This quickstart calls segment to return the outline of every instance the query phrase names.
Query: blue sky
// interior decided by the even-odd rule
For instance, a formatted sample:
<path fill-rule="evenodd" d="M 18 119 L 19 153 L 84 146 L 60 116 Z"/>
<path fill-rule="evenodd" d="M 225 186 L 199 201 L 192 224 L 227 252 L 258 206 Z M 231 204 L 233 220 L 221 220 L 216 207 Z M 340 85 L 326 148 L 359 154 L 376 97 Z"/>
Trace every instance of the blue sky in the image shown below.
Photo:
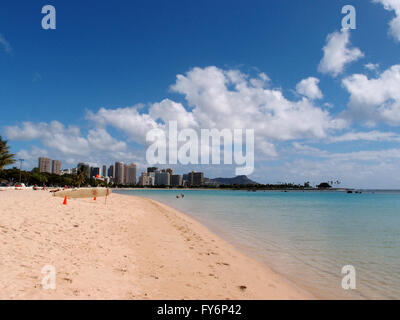
<path fill-rule="evenodd" d="M 400 92 L 399 68 L 400 36 L 399 25 L 400 5 L 398 0 L 368 0 L 341 1 L 319 0 L 221 1 L 116 1 L 112 3 L 103 1 L 54 1 L 47 3 L 36 1 L 0 4 L 0 134 L 8 139 L 13 151 L 25 159 L 27 169 L 35 165 L 39 154 L 63 160 L 63 167 L 73 167 L 79 160 L 102 164 L 116 161 L 137 162 L 141 168 L 145 168 L 143 124 L 159 123 L 163 114 L 182 107 L 186 112 L 181 117 L 193 119 L 194 126 L 203 128 L 214 119 L 219 119 L 225 106 L 217 105 L 218 97 L 227 96 L 231 114 L 242 115 L 244 128 L 255 122 L 248 114 L 260 111 L 266 119 L 255 123 L 256 145 L 256 168 L 251 178 L 264 183 L 339 180 L 346 186 L 363 187 L 400 188 L 400 178 L 395 178 L 400 166 L 399 130 Z M 357 9 L 357 30 L 341 31 L 341 7 L 352 4 Z M 193 168 L 205 171 L 210 177 L 235 175 L 232 166 L 189 166 L 175 168 L 182 173 Z M 41 7 L 51 3 L 56 9 L 56 30 L 42 30 L 41 25 Z M 262 88 L 252 86 L 251 79 L 264 81 Z M 229 121 L 218 121 L 217 129 L 229 127 Z M 220 75 L 227 84 L 225 88 L 214 82 Z M 233 123 L 239 123 L 237 117 L 224 115 Z M 240 73 L 242 80 L 233 79 L 232 72 Z M 251 90 L 236 89 L 241 85 L 248 86 Z M 281 99 L 273 100 L 276 93 L 283 95 Z"/>

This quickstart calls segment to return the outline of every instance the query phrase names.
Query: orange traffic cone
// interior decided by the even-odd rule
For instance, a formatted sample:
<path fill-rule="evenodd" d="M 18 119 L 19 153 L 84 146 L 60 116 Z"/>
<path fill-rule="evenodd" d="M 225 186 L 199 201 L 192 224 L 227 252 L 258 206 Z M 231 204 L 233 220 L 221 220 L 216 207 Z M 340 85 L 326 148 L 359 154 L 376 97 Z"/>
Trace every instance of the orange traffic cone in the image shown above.
<path fill-rule="evenodd" d="M 64 200 L 63 205 L 67 205 L 67 196 L 65 196 Z"/>
<path fill-rule="evenodd" d="M 95 196 L 93 200 L 96 201 L 96 197 Z"/>

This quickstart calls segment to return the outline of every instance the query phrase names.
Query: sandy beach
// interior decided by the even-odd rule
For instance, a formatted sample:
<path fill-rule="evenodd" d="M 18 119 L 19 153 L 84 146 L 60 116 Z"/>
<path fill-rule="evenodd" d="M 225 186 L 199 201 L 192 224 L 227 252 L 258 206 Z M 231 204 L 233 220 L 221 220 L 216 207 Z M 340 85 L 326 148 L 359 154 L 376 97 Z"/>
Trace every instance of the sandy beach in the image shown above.
<path fill-rule="evenodd" d="M 69 199 L 67 205 L 62 205 L 63 199 L 52 196 L 48 191 L 8 190 L 0 192 L 0 299 L 308 299 L 312 297 L 267 267 L 246 256 L 193 219 L 165 205 L 149 199 L 113 194 L 105 202 L 105 198 L 89 199 Z M 53 265 L 56 270 L 56 289 L 43 289 L 41 269 L 46 265 Z"/>

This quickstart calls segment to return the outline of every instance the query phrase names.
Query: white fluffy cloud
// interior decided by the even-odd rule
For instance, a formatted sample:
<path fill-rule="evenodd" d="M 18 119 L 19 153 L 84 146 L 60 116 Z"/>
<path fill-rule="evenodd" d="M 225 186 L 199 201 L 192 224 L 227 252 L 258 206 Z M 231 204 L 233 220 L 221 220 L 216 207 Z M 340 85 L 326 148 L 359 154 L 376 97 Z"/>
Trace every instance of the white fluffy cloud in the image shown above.
<path fill-rule="evenodd" d="M 16 154 L 16 158 L 19 159 L 24 159 L 23 165 L 23 169 L 36 167 L 38 164 L 38 159 L 39 157 L 48 156 L 48 151 L 44 149 L 40 148 L 36 146 L 33 146 L 30 150 L 20 149 Z"/>
<path fill-rule="evenodd" d="M 380 66 L 379 64 L 367 63 L 369 64 L 365 64 L 364 66 L 367 70 L 372 71 L 378 71 Z"/>
<path fill-rule="evenodd" d="M 236 70 L 224 70 L 214 67 L 202 68 L 194 68 L 185 75 L 178 75 L 176 83 L 172 86 L 173 90 L 184 95 L 189 105 L 193 108 L 192 112 L 200 127 L 205 128 L 254 128 L 257 135 L 269 140 L 287 140 L 311 137 L 323 138 L 329 130 L 337 128 L 342 125 L 330 117 L 329 113 L 314 104 L 307 99 L 292 101 L 286 98 L 281 89 L 271 89 L 258 85 L 254 86 L 254 79 Z M 266 78 L 261 76 L 256 80 L 267 82 Z"/>
<path fill-rule="evenodd" d="M 182 104 L 173 101 L 168 99 L 164 99 L 159 103 L 155 103 L 151 105 L 149 112 L 150 117 L 155 120 L 161 119 L 165 123 L 172 121 L 177 121 L 180 128 L 185 128 L 189 127 L 194 128 L 198 125 L 192 113 L 187 111 Z"/>
<path fill-rule="evenodd" d="M 400 65 L 395 65 L 382 73 L 376 78 L 369 79 L 366 75 L 360 74 L 355 74 L 342 80 L 343 85 L 350 94 L 349 109 L 347 113 L 354 119 L 365 121 L 368 125 L 374 125 L 379 122 L 384 122 L 390 125 L 400 125 Z"/>
<path fill-rule="evenodd" d="M 400 1 L 398 0 L 373 0 L 373 2 L 382 4 L 386 10 L 390 11 L 394 11 L 396 16 L 391 20 L 389 24 L 390 26 L 390 32 L 395 39 L 400 42 Z"/>
<path fill-rule="evenodd" d="M 329 131 L 343 127 L 344 123 L 332 118 L 327 111 L 320 108 L 307 99 L 292 101 L 284 97 L 282 90 L 266 88 L 269 83 L 269 79 L 264 73 L 253 78 L 237 70 L 225 70 L 213 67 L 195 68 L 183 75 L 178 75 L 176 83 L 170 87 L 175 92 L 182 94 L 186 99 L 188 106 L 185 110 L 183 105 L 167 99 L 151 105 L 147 113 L 140 113 L 138 109 L 133 107 L 114 109 L 101 109 L 96 113 L 89 113 L 88 118 L 101 125 L 114 127 L 122 131 L 132 140 L 140 143 L 144 142 L 146 133 L 153 128 L 165 129 L 164 123 L 170 120 L 177 120 L 180 128 L 189 127 L 196 129 L 204 128 L 229 129 L 254 129 L 257 137 L 266 141 L 262 149 L 273 155 L 275 151 L 271 143 L 275 141 L 308 138 L 321 138 L 326 137 Z M 307 91 L 314 96 L 320 96 L 313 87 L 314 92 Z"/>
<path fill-rule="evenodd" d="M 348 29 L 344 29 L 339 32 L 334 32 L 328 35 L 327 39 L 327 43 L 323 49 L 324 55 L 320 62 L 318 70 L 322 73 L 331 74 L 336 77 L 344 71 L 346 65 L 352 62 L 356 61 L 364 56 L 364 55 L 359 48 L 350 48 L 350 32 Z"/>
<path fill-rule="evenodd" d="M 270 79 L 263 72 L 254 77 L 236 70 L 224 70 L 213 66 L 204 68 L 195 68 L 183 75 L 178 75 L 175 83 L 171 86 L 171 90 L 184 96 L 187 105 L 167 99 L 151 104 L 147 108 L 142 105 L 119 108 L 102 108 L 95 112 L 88 112 L 86 118 L 94 127 L 84 136 L 76 126 L 67 127 L 56 121 L 49 123 L 36 123 L 27 122 L 19 126 L 8 127 L 6 133 L 9 140 L 40 140 L 44 146 L 70 159 L 89 158 L 95 153 L 107 154 L 114 159 L 118 156 L 126 158 L 129 148 L 126 143 L 115 139 L 108 133 L 107 127 L 122 132 L 128 141 L 142 145 L 146 145 L 146 136 L 149 131 L 156 128 L 166 131 L 168 121 L 177 120 L 179 128 L 208 129 L 254 129 L 256 146 L 260 158 L 277 157 L 276 144 L 282 141 L 305 139 L 320 139 L 328 137 L 330 133 L 345 126 L 345 122 L 332 118 L 328 111 L 316 105 L 309 99 L 322 97 L 316 78 L 307 78 L 298 85 L 298 90 L 308 97 L 295 100 L 291 100 L 285 97 L 281 89 L 270 88 Z"/>
<path fill-rule="evenodd" d="M 147 132 L 154 128 L 158 128 L 159 126 L 155 120 L 148 114 L 140 113 L 140 107 L 136 106 L 131 107 L 112 109 L 101 108 L 97 113 L 89 112 L 88 111 L 87 118 L 99 126 L 105 126 L 109 125 L 125 132 L 130 140 L 141 143 L 145 143 Z"/>
<path fill-rule="evenodd" d="M 110 155 L 117 155 L 121 156 L 127 149 L 126 143 L 115 139 L 105 130 L 101 128 L 90 129 L 86 137 L 82 135 L 79 128 L 74 126 L 66 127 L 58 121 L 53 121 L 49 123 L 40 123 L 36 124 L 31 122 L 25 122 L 20 126 L 11 126 L 6 128 L 7 139 L 19 141 L 39 140 L 44 146 L 48 148 L 53 155 L 56 155 L 63 159 L 69 158 L 74 161 L 78 161 L 94 159 L 96 156 L 101 159 L 103 154 Z M 32 154 L 36 156 L 38 153 L 36 148 L 29 152 L 25 150 L 26 157 L 29 158 L 28 154 Z M 44 153 L 42 149 L 42 156 Z"/>
<path fill-rule="evenodd" d="M 300 81 L 296 86 L 296 91 L 300 94 L 307 97 L 312 100 L 318 99 L 322 99 L 323 95 L 318 85 L 320 81 L 318 78 L 313 77 L 309 77 Z"/>

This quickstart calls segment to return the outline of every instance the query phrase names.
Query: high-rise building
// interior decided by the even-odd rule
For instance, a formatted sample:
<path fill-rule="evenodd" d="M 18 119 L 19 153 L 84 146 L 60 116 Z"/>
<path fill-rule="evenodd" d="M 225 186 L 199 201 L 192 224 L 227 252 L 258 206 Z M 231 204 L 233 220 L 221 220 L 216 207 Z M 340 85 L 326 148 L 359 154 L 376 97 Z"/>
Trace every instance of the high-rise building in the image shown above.
<path fill-rule="evenodd" d="M 111 165 L 108 170 L 108 176 L 112 178 L 116 177 L 115 176 L 115 169 L 114 165 Z"/>
<path fill-rule="evenodd" d="M 124 164 L 124 169 L 123 180 L 123 184 L 126 184 L 128 177 L 127 178 L 128 174 L 128 168 L 127 164 Z"/>
<path fill-rule="evenodd" d="M 174 170 L 169 168 L 165 169 L 162 169 L 161 172 L 166 172 L 170 174 L 171 175 L 175 174 L 174 173 Z"/>
<path fill-rule="evenodd" d="M 122 162 L 116 162 L 115 165 L 115 177 L 114 182 L 117 184 L 124 184 L 124 163 Z"/>
<path fill-rule="evenodd" d="M 154 186 L 154 173 L 152 176 L 152 173 L 142 172 L 142 174 L 139 178 L 139 185 L 144 186 Z"/>
<path fill-rule="evenodd" d="M 136 164 L 132 163 L 133 164 L 125 165 L 124 168 L 124 183 L 127 185 L 135 185 L 136 183 L 137 178 L 137 174 L 136 172 L 137 168 Z"/>
<path fill-rule="evenodd" d="M 171 175 L 170 180 L 171 180 L 170 183 L 171 181 L 171 186 L 182 186 L 183 182 L 182 177 L 182 175 Z"/>
<path fill-rule="evenodd" d="M 146 174 L 149 176 L 149 183 L 151 184 L 148 184 L 154 186 L 155 184 L 155 178 L 156 172 L 150 172 Z"/>
<path fill-rule="evenodd" d="M 91 178 L 95 177 L 94 178 L 98 176 L 99 175 L 100 177 L 100 168 L 98 167 L 91 167 L 90 170 L 90 176 Z"/>
<path fill-rule="evenodd" d="M 43 157 L 39 157 L 38 162 L 39 172 L 51 173 L 51 159 L 49 158 Z"/>
<path fill-rule="evenodd" d="M 90 168 L 89 164 L 85 163 L 78 163 L 77 167 L 77 171 L 85 170 L 84 171 L 86 172 L 87 178 L 90 178 Z"/>
<path fill-rule="evenodd" d="M 107 166 L 105 165 L 103 165 L 102 176 L 105 177 L 107 176 Z"/>
<path fill-rule="evenodd" d="M 204 173 L 202 172 L 196 172 L 194 175 L 194 185 L 196 186 L 200 186 L 204 184 Z"/>
<path fill-rule="evenodd" d="M 148 173 L 153 172 L 154 172 L 158 171 L 158 168 L 156 167 L 148 167 L 147 170 Z"/>
<path fill-rule="evenodd" d="M 141 186 L 145 186 L 148 185 L 148 177 L 147 172 L 142 172 L 141 176 L 139 178 L 139 183 L 137 183 Z"/>
<path fill-rule="evenodd" d="M 197 172 L 191 171 L 193 172 L 188 173 L 188 184 L 192 186 L 200 186 L 204 184 L 204 173 L 202 172 Z"/>
<path fill-rule="evenodd" d="M 170 174 L 167 172 L 156 172 L 155 175 L 155 185 L 162 186 L 169 186 L 170 184 Z"/>
<path fill-rule="evenodd" d="M 62 175 L 61 174 L 61 161 L 59 160 L 52 160 L 52 174 Z"/>
<path fill-rule="evenodd" d="M 194 184 L 194 171 L 190 172 L 187 175 L 187 180 L 189 186 L 190 184 L 190 186 Z"/>

